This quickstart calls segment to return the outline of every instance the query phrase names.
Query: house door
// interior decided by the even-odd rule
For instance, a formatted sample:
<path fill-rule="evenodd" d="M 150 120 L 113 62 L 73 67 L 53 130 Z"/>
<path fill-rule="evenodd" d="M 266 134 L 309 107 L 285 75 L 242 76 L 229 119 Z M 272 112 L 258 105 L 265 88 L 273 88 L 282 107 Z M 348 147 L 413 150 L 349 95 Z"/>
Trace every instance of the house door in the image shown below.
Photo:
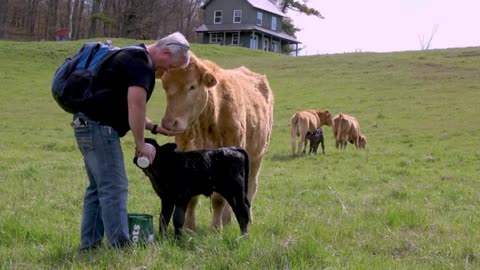
<path fill-rule="evenodd" d="M 263 50 L 265 51 L 269 51 L 269 40 L 267 38 L 263 38 Z"/>
<path fill-rule="evenodd" d="M 250 48 L 253 49 L 257 49 L 257 35 L 253 35 L 252 37 L 251 35 L 250 44 Z"/>
<path fill-rule="evenodd" d="M 272 41 L 272 51 L 276 52 L 280 52 L 279 48 L 279 44 L 278 41 Z"/>

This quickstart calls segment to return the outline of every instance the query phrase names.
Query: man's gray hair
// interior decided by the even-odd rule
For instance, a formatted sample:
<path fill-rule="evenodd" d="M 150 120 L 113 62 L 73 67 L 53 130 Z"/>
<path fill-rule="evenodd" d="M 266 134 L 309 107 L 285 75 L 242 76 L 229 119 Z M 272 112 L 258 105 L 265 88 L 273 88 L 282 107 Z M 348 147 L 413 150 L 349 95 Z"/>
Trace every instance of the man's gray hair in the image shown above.
<path fill-rule="evenodd" d="M 156 42 L 156 46 L 163 49 L 167 49 L 171 52 L 174 62 L 182 57 L 184 65 L 181 67 L 186 67 L 189 62 L 189 54 L 188 52 L 190 48 L 190 44 L 183 35 L 179 32 L 175 32 L 161 39 Z"/>

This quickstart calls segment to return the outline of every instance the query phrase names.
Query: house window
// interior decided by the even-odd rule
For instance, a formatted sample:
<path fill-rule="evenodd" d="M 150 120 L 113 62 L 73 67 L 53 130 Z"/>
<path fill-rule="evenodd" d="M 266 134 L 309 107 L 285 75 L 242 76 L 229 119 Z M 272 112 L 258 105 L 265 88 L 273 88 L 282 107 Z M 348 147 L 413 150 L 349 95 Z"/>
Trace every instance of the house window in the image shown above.
<path fill-rule="evenodd" d="M 232 45 L 234 46 L 238 46 L 239 44 L 239 34 L 237 33 L 233 33 L 232 36 Z"/>
<path fill-rule="evenodd" d="M 214 24 L 221 24 L 222 22 L 222 11 L 218 10 L 217 10 L 215 11 L 214 12 Z"/>
<path fill-rule="evenodd" d="M 234 10 L 233 17 L 233 23 L 241 23 L 242 17 L 242 10 Z"/>
<path fill-rule="evenodd" d="M 223 40 L 223 34 L 221 33 L 211 33 L 210 36 L 210 44 L 222 44 Z"/>
<path fill-rule="evenodd" d="M 257 22 L 256 24 L 260 26 L 262 25 L 263 17 L 263 13 L 261 12 L 257 12 Z"/>
<path fill-rule="evenodd" d="M 277 18 L 273 16 L 272 15 L 272 20 L 271 29 L 275 31 L 277 30 Z"/>

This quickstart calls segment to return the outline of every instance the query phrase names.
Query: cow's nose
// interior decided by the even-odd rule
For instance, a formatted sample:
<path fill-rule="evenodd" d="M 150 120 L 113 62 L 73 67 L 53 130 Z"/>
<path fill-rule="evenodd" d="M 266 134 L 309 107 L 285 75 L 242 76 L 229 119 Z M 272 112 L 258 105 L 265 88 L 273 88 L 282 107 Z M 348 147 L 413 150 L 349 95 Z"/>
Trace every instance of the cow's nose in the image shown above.
<path fill-rule="evenodd" d="M 174 129 L 178 128 L 178 121 L 175 119 L 163 118 L 162 121 L 162 126 L 167 129 L 172 130 L 176 130 Z"/>

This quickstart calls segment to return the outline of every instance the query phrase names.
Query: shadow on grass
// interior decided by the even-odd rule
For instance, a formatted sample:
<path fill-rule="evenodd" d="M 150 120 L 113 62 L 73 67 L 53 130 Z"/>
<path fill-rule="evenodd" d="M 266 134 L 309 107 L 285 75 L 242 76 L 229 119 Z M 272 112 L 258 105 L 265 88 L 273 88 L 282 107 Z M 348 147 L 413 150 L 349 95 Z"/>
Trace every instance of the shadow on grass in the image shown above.
<path fill-rule="evenodd" d="M 282 154 L 273 154 L 266 157 L 267 160 L 278 161 L 290 161 L 296 158 L 299 158 L 296 156 L 294 157 L 290 154 L 280 153 Z"/>

